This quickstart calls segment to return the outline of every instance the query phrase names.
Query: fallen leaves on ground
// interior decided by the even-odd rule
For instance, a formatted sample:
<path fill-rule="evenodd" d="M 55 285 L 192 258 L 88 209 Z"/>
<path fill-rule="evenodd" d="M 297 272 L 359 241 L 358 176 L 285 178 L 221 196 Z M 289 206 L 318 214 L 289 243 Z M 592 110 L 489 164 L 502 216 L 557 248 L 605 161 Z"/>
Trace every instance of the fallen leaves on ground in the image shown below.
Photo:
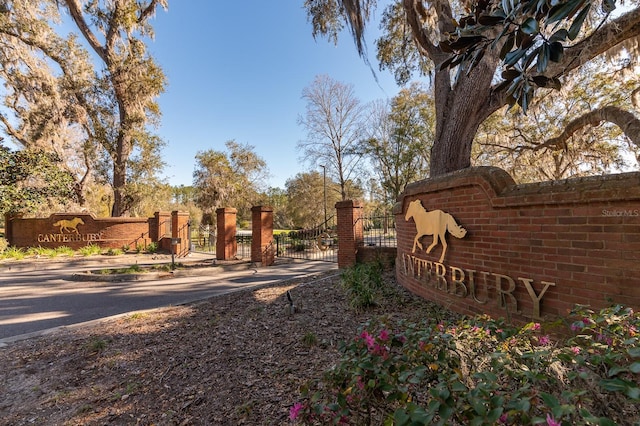
<path fill-rule="evenodd" d="M 353 338 L 362 324 L 373 317 L 384 315 L 418 321 L 429 313 L 433 306 L 398 287 L 392 273 L 385 274 L 386 283 L 394 288 L 396 295 L 385 299 L 375 308 L 359 313 L 349 309 L 337 272 L 291 280 L 274 285 L 235 292 L 190 305 L 165 308 L 104 321 L 95 326 L 70 329 L 12 344 L 0 350 L 0 386 L 2 393 L 0 404 L 0 424 L 9 425 L 47 424 L 52 425 L 289 425 L 289 408 L 298 400 L 300 386 L 309 380 L 318 378 L 339 360 L 338 343 Z M 291 315 L 287 307 L 286 290 L 303 309 Z"/>

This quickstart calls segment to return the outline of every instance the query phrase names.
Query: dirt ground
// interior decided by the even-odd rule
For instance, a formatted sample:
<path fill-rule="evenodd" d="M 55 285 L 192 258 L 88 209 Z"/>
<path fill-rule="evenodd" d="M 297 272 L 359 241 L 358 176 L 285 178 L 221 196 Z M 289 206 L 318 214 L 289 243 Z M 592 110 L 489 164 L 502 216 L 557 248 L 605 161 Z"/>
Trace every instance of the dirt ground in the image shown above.
<path fill-rule="evenodd" d="M 144 313 L 136 313 L 93 326 L 64 331 L 11 344 L 0 351 L 0 425 L 289 425 L 288 410 L 298 399 L 300 386 L 309 379 L 318 378 L 338 360 L 337 343 L 354 337 L 360 325 L 373 316 L 388 315 L 417 320 L 427 315 L 432 306 L 397 287 L 391 273 L 385 279 L 397 292 L 397 297 L 386 298 L 384 304 L 364 313 L 356 313 L 348 307 L 338 275 L 334 272 L 328 275 L 312 277 L 225 295 L 192 305 L 166 308 Z M 290 316 L 285 309 L 287 289 L 303 310 Z"/>

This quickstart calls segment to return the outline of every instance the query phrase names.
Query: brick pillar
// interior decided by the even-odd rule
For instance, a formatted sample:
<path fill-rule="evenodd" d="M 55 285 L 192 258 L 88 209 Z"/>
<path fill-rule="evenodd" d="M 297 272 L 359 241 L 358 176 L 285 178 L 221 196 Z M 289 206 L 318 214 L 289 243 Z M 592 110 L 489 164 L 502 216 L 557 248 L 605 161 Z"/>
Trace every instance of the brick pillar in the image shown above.
<path fill-rule="evenodd" d="M 171 213 L 167 212 L 154 212 L 154 221 L 150 222 L 149 235 L 149 239 L 153 242 L 157 242 L 160 249 L 164 251 L 168 251 L 171 250 L 169 229 L 171 221 Z"/>
<path fill-rule="evenodd" d="M 174 253 L 179 256 L 185 256 L 190 252 L 189 242 L 189 212 L 173 211 L 171 213 L 171 239 L 180 238 L 180 243 L 176 245 L 173 245 Z"/>
<path fill-rule="evenodd" d="M 5 213 L 4 217 L 5 221 L 5 233 L 4 237 L 7 242 L 9 245 L 13 245 L 13 220 L 15 216 L 14 216 L 9 213 Z"/>
<path fill-rule="evenodd" d="M 359 247 L 364 244 L 363 221 L 362 222 L 363 210 L 363 206 L 361 202 L 357 201 L 348 200 L 336 203 L 335 207 L 337 211 L 338 252 L 338 264 L 339 268 L 345 268 L 356 264 L 356 255 Z"/>
<path fill-rule="evenodd" d="M 233 208 L 220 208 L 216 210 L 217 222 L 216 260 L 233 260 L 237 254 L 236 228 L 237 214 L 237 209 Z"/>
<path fill-rule="evenodd" d="M 254 206 L 252 209 L 252 229 L 251 262 L 259 262 L 264 266 L 269 266 L 274 263 L 275 253 L 273 234 L 273 208 L 269 206 Z"/>

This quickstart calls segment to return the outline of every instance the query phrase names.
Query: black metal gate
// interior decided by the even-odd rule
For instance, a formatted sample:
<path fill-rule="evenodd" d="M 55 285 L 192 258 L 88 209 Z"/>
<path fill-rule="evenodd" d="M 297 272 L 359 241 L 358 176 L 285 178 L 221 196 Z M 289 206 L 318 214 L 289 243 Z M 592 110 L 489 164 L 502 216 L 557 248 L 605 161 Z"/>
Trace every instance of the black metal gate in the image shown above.
<path fill-rule="evenodd" d="M 337 262 L 338 240 L 335 222 L 335 217 L 331 216 L 325 223 L 310 229 L 287 231 L 274 235 L 277 251 L 277 257 L 282 258 L 294 258 L 310 260 L 317 260 L 333 262 Z"/>

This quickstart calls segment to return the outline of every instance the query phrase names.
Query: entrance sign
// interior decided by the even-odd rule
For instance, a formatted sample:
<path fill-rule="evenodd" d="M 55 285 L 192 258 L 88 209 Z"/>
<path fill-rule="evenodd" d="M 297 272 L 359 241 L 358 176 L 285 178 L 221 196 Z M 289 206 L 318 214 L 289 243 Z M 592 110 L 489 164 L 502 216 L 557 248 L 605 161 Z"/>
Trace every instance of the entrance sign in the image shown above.
<path fill-rule="evenodd" d="M 505 317 L 516 323 L 565 316 L 576 304 L 587 305 L 596 310 L 618 303 L 640 310 L 640 215 L 634 213 L 640 211 L 640 172 L 519 185 L 503 170 L 492 167 L 476 167 L 409 184 L 394 207 L 397 235 L 396 276 L 399 283 L 414 293 L 464 314 L 487 314 L 493 317 Z"/>

